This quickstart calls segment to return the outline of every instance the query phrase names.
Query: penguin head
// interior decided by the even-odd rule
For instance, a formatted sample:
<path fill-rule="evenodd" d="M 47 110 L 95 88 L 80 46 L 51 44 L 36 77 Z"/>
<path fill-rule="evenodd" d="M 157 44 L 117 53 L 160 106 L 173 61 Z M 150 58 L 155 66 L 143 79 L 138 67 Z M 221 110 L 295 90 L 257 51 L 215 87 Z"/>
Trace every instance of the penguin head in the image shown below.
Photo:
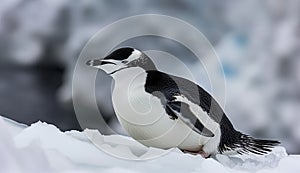
<path fill-rule="evenodd" d="M 134 68 L 136 67 L 144 69 L 145 71 L 150 70 L 154 70 L 156 69 L 154 64 L 150 58 L 140 50 L 129 47 L 123 47 L 125 48 L 120 48 L 114 51 L 104 58 L 102 59 L 98 59 L 90 60 L 86 62 L 87 65 L 104 71 L 108 74 L 111 75 L 115 73 L 120 72 L 125 69 L 130 68 Z"/>

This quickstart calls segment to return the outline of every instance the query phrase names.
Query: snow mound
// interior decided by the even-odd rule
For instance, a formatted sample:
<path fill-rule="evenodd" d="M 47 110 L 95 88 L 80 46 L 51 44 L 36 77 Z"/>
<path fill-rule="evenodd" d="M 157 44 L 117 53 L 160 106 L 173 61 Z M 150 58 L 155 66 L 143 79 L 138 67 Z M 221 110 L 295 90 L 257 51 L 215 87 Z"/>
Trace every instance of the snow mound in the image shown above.
<path fill-rule="evenodd" d="M 128 137 L 118 135 L 104 136 L 94 130 L 85 130 L 84 132 L 70 131 L 64 133 L 54 126 L 42 122 L 38 122 L 28 127 L 0 117 L 0 159 L 2 163 L 0 168 L 0 172 L 76 172 L 80 173 L 87 172 L 105 172 L 109 173 L 120 172 L 132 173 L 143 172 L 199 172 L 203 173 L 218 172 L 257 172 L 261 173 L 276 172 L 300 172 L 300 156 L 296 155 L 288 155 L 283 147 L 276 147 L 273 152 L 265 156 L 249 155 L 245 156 L 235 155 L 230 156 L 217 154 L 214 158 L 204 159 L 200 156 L 196 156 L 188 154 L 183 154 L 179 149 L 164 150 L 146 147 Z"/>
<path fill-rule="evenodd" d="M 232 168 L 238 169 L 242 170 L 255 171 L 259 170 L 263 168 L 274 168 L 277 166 L 281 159 L 287 156 L 286 150 L 282 147 L 278 147 L 274 148 L 272 153 L 265 155 L 256 155 L 252 154 L 246 155 L 236 155 L 230 156 L 218 154 L 215 156 L 216 160 L 217 160 L 225 166 Z"/>

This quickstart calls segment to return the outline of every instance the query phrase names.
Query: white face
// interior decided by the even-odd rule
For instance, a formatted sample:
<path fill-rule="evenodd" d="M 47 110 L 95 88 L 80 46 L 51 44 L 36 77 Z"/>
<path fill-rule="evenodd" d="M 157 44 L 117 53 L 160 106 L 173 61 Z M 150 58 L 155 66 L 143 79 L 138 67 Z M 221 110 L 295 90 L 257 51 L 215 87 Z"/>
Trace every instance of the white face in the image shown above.
<path fill-rule="evenodd" d="M 129 63 L 139 58 L 141 54 L 141 52 L 137 50 L 134 50 L 131 55 L 127 58 L 122 60 L 111 59 L 107 59 L 105 58 L 101 60 L 97 59 L 88 61 L 87 64 L 87 65 L 100 69 L 104 71 L 108 74 L 110 75 L 115 73 L 121 70 L 129 67 Z M 120 58 L 122 58 L 121 56 Z"/>
<path fill-rule="evenodd" d="M 137 50 L 134 50 L 132 53 L 126 60 L 129 62 L 133 61 L 137 59 L 141 56 L 141 52 Z"/>
<path fill-rule="evenodd" d="M 93 66 L 94 67 L 102 70 L 108 74 L 109 74 L 109 75 L 114 73 L 117 72 L 117 71 L 128 67 L 125 61 L 121 62 L 123 61 L 115 60 L 100 60 L 101 62 L 101 64 Z M 94 61 L 96 60 L 91 60 Z"/>

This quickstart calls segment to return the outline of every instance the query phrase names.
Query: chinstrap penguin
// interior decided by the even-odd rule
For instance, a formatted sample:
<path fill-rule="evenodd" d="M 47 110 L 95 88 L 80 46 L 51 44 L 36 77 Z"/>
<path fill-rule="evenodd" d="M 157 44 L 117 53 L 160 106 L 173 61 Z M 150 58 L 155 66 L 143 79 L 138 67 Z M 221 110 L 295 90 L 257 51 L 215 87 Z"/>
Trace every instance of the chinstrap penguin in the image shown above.
<path fill-rule="evenodd" d="M 177 147 L 183 151 L 195 154 L 200 154 L 204 157 L 208 157 L 212 154 L 220 153 L 223 154 L 239 154 L 252 153 L 261 155 L 270 152 L 273 147 L 280 143 L 277 141 L 256 139 L 250 136 L 237 131 L 214 98 L 200 86 L 189 80 L 162 72 L 157 69 L 151 59 L 144 53 L 140 50 L 128 47 L 124 47 L 114 51 L 103 59 L 88 60 L 86 64 L 104 71 L 114 79 L 114 87 L 112 93 L 113 106 L 118 119 L 123 127 L 132 138 L 147 146 L 167 149 Z"/>

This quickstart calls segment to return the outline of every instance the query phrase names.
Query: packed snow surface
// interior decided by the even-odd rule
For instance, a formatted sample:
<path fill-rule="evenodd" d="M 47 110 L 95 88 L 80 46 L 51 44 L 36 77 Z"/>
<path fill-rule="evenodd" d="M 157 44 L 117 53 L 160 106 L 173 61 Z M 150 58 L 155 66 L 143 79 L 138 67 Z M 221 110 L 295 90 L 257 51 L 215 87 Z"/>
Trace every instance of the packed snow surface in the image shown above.
<path fill-rule="evenodd" d="M 177 149 L 164 150 L 153 148 L 148 148 L 135 141 L 128 137 L 117 135 L 106 136 L 102 135 L 95 130 L 86 130 L 82 132 L 74 131 L 62 132 L 54 126 L 46 123 L 40 122 L 35 123 L 28 127 L 10 120 L 6 119 L 0 117 L 0 159 L 1 163 L 0 172 L 7 173 L 14 172 L 76 172 L 80 173 L 93 172 L 102 172 L 106 173 L 123 172 L 129 173 L 146 172 L 199 172 L 203 173 L 220 172 L 256 172 L 260 173 L 277 172 L 300 172 L 300 155 L 288 155 L 283 147 L 278 147 L 274 149 L 272 153 L 264 156 L 252 155 L 234 155 L 228 156 L 219 154 L 210 159 L 205 159 L 200 156 L 185 154 Z"/>

